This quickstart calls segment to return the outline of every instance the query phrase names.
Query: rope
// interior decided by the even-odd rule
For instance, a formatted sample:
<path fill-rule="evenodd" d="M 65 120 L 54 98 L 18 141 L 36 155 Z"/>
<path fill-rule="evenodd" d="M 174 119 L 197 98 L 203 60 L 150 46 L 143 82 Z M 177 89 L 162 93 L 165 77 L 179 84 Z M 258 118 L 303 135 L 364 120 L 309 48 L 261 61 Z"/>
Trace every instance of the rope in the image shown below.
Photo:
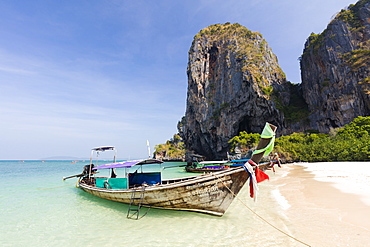
<path fill-rule="evenodd" d="M 73 184 L 75 183 L 73 183 L 71 184 L 69 184 L 61 186 L 49 188 L 45 188 L 37 189 L 38 190 L 44 190 L 55 189 L 69 186 Z"/>
<path fill-rule="evenodd" d="M 287 233 L 275 226 L 269 222 L 261 216 L 258 214 L 253 210 L 246 204 L 240 199 L 237 196 L 225 183 L 224 181 L 220 180 L 219 176 L 218 178 L 213 172 L 212 175 L 214 175 L 231 193 L 234 197 L 238 200 L 249 210 L 255 215 L 259 218 L 264 222 L 271 226 L 273 228 L 290 238 L 291 238 L 296 241 L 302 244 L 308 246 L 312 246 L 302 241 Z"/>

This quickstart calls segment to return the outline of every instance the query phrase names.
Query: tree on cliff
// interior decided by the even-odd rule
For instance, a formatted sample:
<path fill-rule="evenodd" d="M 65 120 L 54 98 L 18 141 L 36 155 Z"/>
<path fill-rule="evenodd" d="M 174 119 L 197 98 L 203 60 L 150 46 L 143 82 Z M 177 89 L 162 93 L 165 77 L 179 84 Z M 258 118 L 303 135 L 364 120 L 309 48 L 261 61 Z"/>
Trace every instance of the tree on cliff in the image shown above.
<path fill-rule="evenodd" d="M 258 133 L 262 130 L 267 121 L 277 126 L 279 130 L 283 130 L 283 115 L 282 110 L 278 109 L 275 100 L 279 102 L 281 108 L 289 102 L 289 88 L 286 81 L 285 75 L 281 69 L 274 53 L 260 33 L 251 31 L 238 23 L 213 24 L 203 29 L 195 36 L 189 51 L 188 68 L 187 66 L 188 82 L 187 103 L 185 116 L 178 128 L 188 150 L 215 160 L 226 158 L 229 147 L 229 139 L 243 131 Z"/>
<path fill-rule="evenodd" d="M 370 117 L 360 117 L 362 116 L 356 118 L 350 123 L 328 134 L 320 133 L 295 133 L 288 135 L 282 136 L 276 139 L 274 152 L 278 152 L 281 156 L 282 160 L 286 162 L 302 161 L 309 162 L 338 161 L 370 161 Z M 250 149 L 254 148 L 257 144 L 259 134 L 252 134 L 245 132 L 241 132 L 240 135 L 233 137 L 229 142 L 231 146 L 231 153 L 238 145 L 244 154 Z"/>
<path fill-rule="evenodd" d="M 301 86 L 304 98 L 308 105 L 310 128 L 315 129 L 323 133 L 328 133 L 331 129 L 343 126 L 349 123 L 358 116 L 370 116 L 370 44 L 369 40 L 370 34 L 370 0 L 360 0 L 339 12 L 322 33 L 318 34 L 312 33 L 306 41 L 304 50 L 300 60 L 302 80 Z"/>
<path fill-rule="evenodd" d="M 184 160 L 185 158 L 185 150 L 184 143 L 181 138 L 178 134 L 175 134 L 172 139 L 168 140 L 165 144 L 159 144 L 155 146 L 155 148 L 154 157 L 158 159 L 173 160 Z"/>
<path fill-rule="evenodd" d="M 277 138 L 275 147 L 276 151 L 282 154 L 287 161 L 300 161 L 311 162 L 334 161 L 370 161 L 370 117 L 357 117 L 350 123 L 338 129 L 336 134 L 331 135 L 319 133 L 295 133 Z"/>
<path fill-rule="evenodd" d="M 245 131 L 243 131 L 239 133 L 239 135 L 234 137 L 230 139 L 229 143 L 231 147 L 230 150 L 231 153 L 235 152 L 237 148 L 238 149 L 243 153 L 247 153 L 250 150 L 256 147 L 258 143 L 260 138 L 260 134 L 256 133 L 248 133 Z"/>
<path fill-rule="evenodd" d="M 302 83 L 297 85 L 289 83 L 279 65 L 277 58 L 260 33 L 251 31 L 237 23 L 214 24 L 201 30 L 195 37 L 190 48 L 187 71 L 188 83 L 186 113 L 178 128 L 188 150 L 205 156 L 209 159 L 224 159 L 230 147 L 229 139 L 243 131 L 250 133 L 259 133 L 267 121 L 278 127 L 277 135 L 281 135 L 312 130 L 310 136 L 304 136 L 316 143 L 328 138 L 313 133 L 328 133 L 349 123 L 358 116 L 370 116 L 370 24 L 370 0 L 361 0 L 338 13 L 321 34 L 312 34 L 307 40 L 300 60 Z M 298 159 L 311 160 L 308 153 L 304 157 L 302 152 L 294 148 L 291 155 Z M 322 158 L 312 155 L 318 159 L 327 159 L 326 150 L 317 150 L 318 153 L 323 152 Z M 334 152 L 338 155 L 329 159 L 346 159 L 345 155 Z M 292 140 L 299 139 L 305 134 L 296 134 Z M 301 152 L 297 156 L 294 152 Z"/>

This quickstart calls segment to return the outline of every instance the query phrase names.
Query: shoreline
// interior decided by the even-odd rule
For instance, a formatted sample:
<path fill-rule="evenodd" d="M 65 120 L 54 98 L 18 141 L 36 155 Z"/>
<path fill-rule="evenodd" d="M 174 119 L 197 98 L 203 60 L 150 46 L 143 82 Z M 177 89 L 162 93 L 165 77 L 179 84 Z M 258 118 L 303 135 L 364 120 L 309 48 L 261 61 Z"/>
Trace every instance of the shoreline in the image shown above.
<path fill-rule="evenodd" d="M 364 246 L 370 244 L 370 207 L 367 203 L 370 196 L 370 190 L 365 190 L 357 191 L 353 188 L 348 190 L 354 193 L 346 193 L 345 189 L 351 181 L 356 179 L 356 173 L 360 176 L 365 172 L 355 169 L 357 162 L 350 162 L 355 172 L 349 173 L 344 170 L 336 169 L 335 164 L 329 162 L 327 163 L 296 163 L 283 165 L 282 169 L 277 169 L 277 173 L 281 170 L 287 174 L 275 179 L 270 182 L 277 187 L 276 191 L 272 193 L 284 211 L 289 223 L 289 226 L 294 236 L 313 246 Z M 367 181 L 357 181 L 356 185 L 362 183 L 366 189 Z M 341 163 L 343 166 L 350 165 L 346 163 Z M 368 168 L 370 172 L 370 162 Z"/>

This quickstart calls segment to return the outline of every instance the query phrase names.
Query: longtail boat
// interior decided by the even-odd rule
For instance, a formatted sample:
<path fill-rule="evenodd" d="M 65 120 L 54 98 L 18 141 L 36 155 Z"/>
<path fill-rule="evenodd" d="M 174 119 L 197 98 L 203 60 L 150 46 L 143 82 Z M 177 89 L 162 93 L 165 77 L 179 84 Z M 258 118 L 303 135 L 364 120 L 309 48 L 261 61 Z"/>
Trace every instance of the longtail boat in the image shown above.
<path fill-rule="evenodd" d="M 193 163 L 192 165 L 188 165 L 184 168 L 186 172 L 197 173 L 207 173 L 221 171 L 229 169 L 233 167 L 242 166 L 247 162 L 250 160 L 248 159 L 240 159 L 242 160 L 220 161 L 204 161 L 197 163 Z M 262 162 L 257 165 L 259 169 L 263 171 L 268 170 L 273 168 L 276 163 L 279 166 L 281 166 L 279 160 L 272 160 L 270 161 Z"/>
<path fill-rule="evenodd" d="M 186 166 L 185 168 L 186 172 L 200 173 L 204 173 L 220 171 L 225 170 L 230 168 L 231 163 L 228 162 L 230 161 L 202 161 L 200 162 L 196 162 Z"/>
<path fill-rule="evenodd" d="M 272 160 L 259 163 L 258 164 L 259 169 L 263 171 L 273 169 L 275 165 L 279 165 L 277 166 L 281 167 L 281 164 L 280 159 L 272 159 Z M 230 167 L 241 166 L 250 160 L 248 159 L 241 159 L 237 160 L 232 160 L 228 162 L 231 163 Z"/>
<path fill-rule="evenodd" d="M 138 219 L 141 207 L 191 211 L 209 214 L 217 216 L 222 216 L 249 178 L 251 174 L 243 167 L 236 167 L 221 171 L 183 178 L 167 179 L 162 179 L 162 168 L 158 171 L 145 172 L 143 167 L 153 164 L 157 164 L 160 168 L 162 161 L 151 159 L 146 159 L 137 161 L 115 162 L 95 167 L 90 159 L 90 164 L 85 166 L 83 172 L 75 177 L 79 177 L 78 184 L 79 188 L 95 196 L 109 200 L 129 204 L 127 217 L 132 218 L 136 213 L 136 219 Z M 251 160 L 257 164 L 267 150 L 273 146 L 274 138 L 276 127 L 266 122 L 266 124 L 256 152 L 252 156 Z M 106 177 L 95 176 L 104 169 L 110 169 L 110 175 Z M 91 150 L 96 151 L 114 150 L 114 147 L 101 147 Z M 119 168 L 123 170 L 123 177 L 118 177 L 115 170 Z M 138 169 L 134 172 L 127 171 L 138 166 Z M 267 135 L 263 133 L 270 133 Z"/>

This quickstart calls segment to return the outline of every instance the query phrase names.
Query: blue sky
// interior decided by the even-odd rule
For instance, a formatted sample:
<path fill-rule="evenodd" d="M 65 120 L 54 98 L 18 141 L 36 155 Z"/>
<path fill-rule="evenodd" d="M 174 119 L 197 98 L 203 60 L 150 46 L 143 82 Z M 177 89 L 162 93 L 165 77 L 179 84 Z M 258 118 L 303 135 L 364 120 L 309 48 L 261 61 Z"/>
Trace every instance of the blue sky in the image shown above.
<path fill-rule="evenodd" d="M 278 57 L 280 65 L 290 81 L 300 83 L 300 75 L 298 59 L 302 52 L 305 41 L 311 32 L 321 33 L 336 13 L 355 1 L 338 0 L 312 1 L 294 0 L 227 0 L 189 0 L 185 1 L 169 0 L 143 1 L 115 0 L 55 1 L 1 0 L 0 8 L 0 159 L 40 159 L 53 156 L 89 157 L 91 147 L 106 145 L 116 145 L 120 159 L 147 157 L 146 139 L 150 141 L 151 150 L 158 144 L 164 143 L 177 132 L 176 124 L 185 113 L 187 86 L 186 68 L 188 52 L 194 36 L 202 29 L 214 23 L 237 22 L 251 30 L 260 32 Z"/>

